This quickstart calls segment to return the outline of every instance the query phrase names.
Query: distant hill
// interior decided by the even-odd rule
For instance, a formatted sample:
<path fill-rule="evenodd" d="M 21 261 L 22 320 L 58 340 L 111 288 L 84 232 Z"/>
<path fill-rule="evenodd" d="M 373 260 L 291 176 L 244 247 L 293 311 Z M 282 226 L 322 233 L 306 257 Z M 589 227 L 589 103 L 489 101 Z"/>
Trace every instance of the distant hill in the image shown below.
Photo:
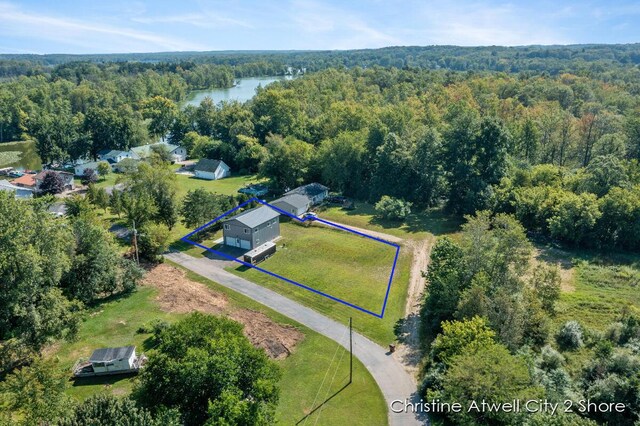
<path fill-rule="evenodd" d="M 509 47 L 494 46 L 474 47 L 446 46 L 427 46 L 389 47 L 377 49 L 330 51 L 228 51 L 107 54 L 84 54 L 80 55 L 60 54 L 35 55 L 31 54 L 0 54 L 0 76 L 7 76 L 43 72 L 53 66 L 74 62 L 104 63 L 108 62 L 177 63 L 206 63 L 231 66 L 260 62 L 266 62 L 313 71 L 330 67 L 369 67 L 373 66 L 394 67 L 415 67 L 431 69 L 448 69 L 456 71 L 490 71 L 519 72 L 524 71 L 558 73 L 566 71 L 595 70 L 601 71 L 611 67 L 632 67 L 640 64 L 640 43 L 632 44 L 602 45 L 598 44 L 580 45 L 527 46 Z"/>

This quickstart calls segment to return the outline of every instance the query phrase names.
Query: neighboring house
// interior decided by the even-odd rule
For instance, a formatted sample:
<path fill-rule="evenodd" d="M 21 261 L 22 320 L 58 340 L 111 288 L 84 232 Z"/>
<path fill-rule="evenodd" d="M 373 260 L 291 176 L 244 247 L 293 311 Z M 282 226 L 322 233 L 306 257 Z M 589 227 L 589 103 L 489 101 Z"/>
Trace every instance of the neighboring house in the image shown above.
<path fill-rule="evenodd" d="M 172 156 L 174 162 L 183 161 L 186 159 L 187 153 L 185 148 L 180 146 L 170 144 L 163 142 L 153 144 L 149 144 L 136 147 L 130 149 L 131 158 L 137 159 L 139 160 L 148 158 L 152 152 L 152 148 L 156 146 L 162 146 L 166 148 Z"/>
<path fill-rule="evenodd" d="M 307 197 L 311 200 L 311 205 L 316 205 L 322 202 L 328 195 L 328 188 L 318 183 L 309 183 L 311 184 L 304 185 L 285 193 L 285 196 L 296 194 L 303 195 Z"/>
<path fill-rule="evenodd" d="M 223 221 L 223 231 L 224 243 L 229 246 L 250 250 L 275 239 L 280 236 L 279 217 L 279 213 L 273 209 L 267 206 L 261 206 L 256 208 L 248 210 Z"/>
<path fill-rule="evenodd" d="M 311 201 L 307 196 L 298 194 L 291 194 L 280 198 L 270 203 L 270 204 L 279 209 L 291 214 L 295 216 L 299 216 L 307 212 L 312 205 Z"/>
<path fill-rule="evenodd" d="M 98 173 L 98 166 L 101 162 L 89 162 L 87 163 L 79 164 L 75 166 L 74 167 L 74 175 L 79 177 L 83 176 L 84 173 L 86 169 L 91 169 Z"/>
<path fill-rule="evenodd" d="M 105 149 L 98 152 L 98 156 L 99 160 L 103 161 L 107 161 L 110 165 L 116 164 L 126 158 L 132 158 L 132 154 L 130 151 L 112 150 Z"/>
<path fill-rule="evenodd" d="M 195 165 L 194 169 L 195 177 L 208 180 L 215 180 L 230 176 L 230 169 L 228 165 L 221 160 L 202 159 Z"/>
<path fill-rule="evenodd" d="M 39 188 L 45 176 L 48 172 L 52 172 L 56 174 L 61 177 L 64 183 L 64 190 L 73 190 L 75 187 L 74 174 L 67 172 L 63 171 L 51 170 L 43 170 L 34 176 L 36 184 L 36 189 L 40 189 Z"/>
<path fill-rule="evenodd" d="M 11 181 L 12 184 L 18 186 L 29 189 L 36 191 L 37 187 L 35 179 L 35 174 L 27 173 Z"/>
<path fill-rule="evenodd" d="M 21 187 L 13 184 L 6 180 L 0 180 L 0 191 L 14 192 L 15 198 L 20 199 L 29 198 L 33 197 L 34 190 Z"/>

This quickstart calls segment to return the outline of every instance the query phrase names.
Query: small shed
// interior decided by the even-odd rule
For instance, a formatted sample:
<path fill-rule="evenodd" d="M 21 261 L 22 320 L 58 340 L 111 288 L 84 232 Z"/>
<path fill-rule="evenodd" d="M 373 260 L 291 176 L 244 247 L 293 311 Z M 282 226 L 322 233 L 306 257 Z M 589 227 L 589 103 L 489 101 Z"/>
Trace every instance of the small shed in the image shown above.
<path fill-rule="evenodd" d="M 89 359 L 95 373 L 116 373 L 132 371 L 136 370 L 136 359 L 137 361 L 135 346 L 124 346 L 126 347 L 106 348 L 96 349 L 92 354 Z"/>

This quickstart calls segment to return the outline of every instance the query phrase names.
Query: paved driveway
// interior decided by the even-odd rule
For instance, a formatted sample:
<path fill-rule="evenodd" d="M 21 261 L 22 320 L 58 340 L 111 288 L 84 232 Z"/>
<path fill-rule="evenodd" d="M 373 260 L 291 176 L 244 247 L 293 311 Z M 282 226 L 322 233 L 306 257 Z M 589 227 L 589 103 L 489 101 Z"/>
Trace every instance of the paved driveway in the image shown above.
<path fill-rule="evenodd" d="M 348 332 L 347 327 L 311 309 L 289 299 L 275 292 L 232 274 L 222 269 L 223 264 L 207 258 L 197 258 L 178 252 L 166 254 L 166 258 L 198 274 L 250 298 L 284 315 L 331 339 L 348 349 L 348 340 L 344 338 Z M 414 381 L 398 361 L 388 354 L 387 350 L 358 333 L 353 332 L 354 354 L 366 367 L 375 379 L 382 392 L 387 403 L 390 425 L 418 425 L 427 423 L 426 419 L 418 419 L 415 415 L 406 413 L 393 413 L 388 409 L 392 401 L 408 399 L 415 402 L 420 400 Z"/>

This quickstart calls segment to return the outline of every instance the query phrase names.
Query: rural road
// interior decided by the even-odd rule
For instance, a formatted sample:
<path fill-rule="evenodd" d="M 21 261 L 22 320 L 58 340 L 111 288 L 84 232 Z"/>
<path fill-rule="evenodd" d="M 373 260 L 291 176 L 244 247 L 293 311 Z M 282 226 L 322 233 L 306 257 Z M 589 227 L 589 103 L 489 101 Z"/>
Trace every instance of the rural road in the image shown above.
<path fill-rule="evenodd" d="M 311 309 L 289 299 L 275 292 L 232 274 L 217 266 L 216 262 L 206 258 L 196 258 L 180 252 L 164 254 L 167 259 L 217 283 L 246 296 L 282 314 L 331 339 L 348 349 L 348 342 L 342 337 L 348 332 L 347 327 Z M 418 418 L 414 413 L 393 413 L 389 408 L 393 400 L 405 401 L 405 399 L 415 402 L 420 400 L 414 381 L 399 362 L 389 355 L 385 349 L 358 333 L 353 332 L 354 354 L 365 366 L 373 376 L 384 396 L 387 406 L 390 426 L 427 424 L 427 420 Z"/>

